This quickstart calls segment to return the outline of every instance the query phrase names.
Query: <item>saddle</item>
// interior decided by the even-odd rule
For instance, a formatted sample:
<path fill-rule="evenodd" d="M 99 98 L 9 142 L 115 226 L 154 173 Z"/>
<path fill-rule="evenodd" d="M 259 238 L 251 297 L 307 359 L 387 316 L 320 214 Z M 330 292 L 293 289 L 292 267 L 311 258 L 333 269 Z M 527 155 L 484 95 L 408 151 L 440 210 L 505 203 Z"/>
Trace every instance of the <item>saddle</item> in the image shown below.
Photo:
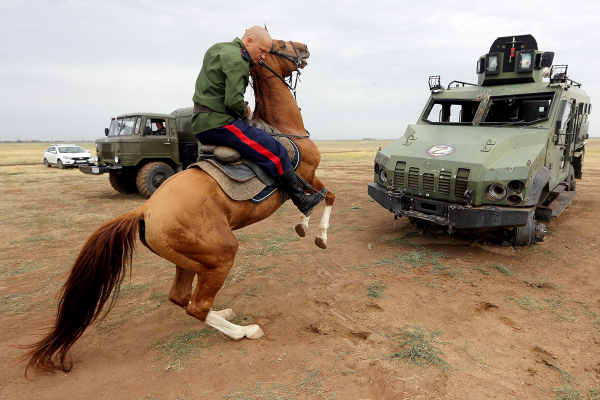
<path fill-rule="evenodd" d="M 200 168 L 211 176 L 231 199 L 238 201 L 249 200 L 255 203 L 261 203 L 279 190 L 282 195 L 282 202 L 286 200 L 286 195 L 272 176 L 252 161 L 241 157 L 240 153 L 234 149 L 224 146 L 204 144 L 199 147 L 197 162 L 187 168 Z M 300 153 L 296 144 L 287 137 L 279 136 L 274 136 L 286 149 L 293 168 L 297 169 L 300 162 Z M 247 119 L 243 121 L 272 135 L 283 135 L 279 130 L 261 121 L 252 121 Z"/>

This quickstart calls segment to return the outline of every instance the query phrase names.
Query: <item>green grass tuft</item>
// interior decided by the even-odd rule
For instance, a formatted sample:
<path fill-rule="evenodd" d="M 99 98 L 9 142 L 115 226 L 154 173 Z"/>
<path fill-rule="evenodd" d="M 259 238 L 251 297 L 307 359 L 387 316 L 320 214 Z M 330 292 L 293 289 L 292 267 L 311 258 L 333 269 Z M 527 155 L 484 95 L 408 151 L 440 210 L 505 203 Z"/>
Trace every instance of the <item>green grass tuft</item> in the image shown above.
<path fill-rule="evenodd" d="M 368 288 L 368 296 L 371 297 L 378 298 L 378 299 L 382 297 L 385 289 L 383 285 L 378 281 L 374 281 Z"/>
<path fill-rule="evenodd" d="M 445 354 L 440 350 L 440 344 L 446 344 L 439 339 L 443 334 L 442 330 L 433 331 L 425 327 L 421 327 L 418 323 L 413 326 L 408 326 L 400 329 L 399 333 L 392 335 L 388 335 L 389 340 L 399 341 L 399 350 L 388 357 L 415 364 L 424 367 L 435 366 L 445 369 L 449 368 L 449 364 L 441 357 Z"/>
<path fill-rule="evenodd" d="M 201 349 L 210 346 L 204 341 L 198 340 L 203 338 L 205 339 L 214 336 L 216 331 L 208 327 L 201 330 L 196 330 L 173 335 L 173 339 L 162 339 L 154 343 L 151 347 L 157 349 L 170 359 L 166 368 L 167 371 L 178 371 L 183 369 L 186 362 L 191 356 L 199 357 L 201 353 Z"/>

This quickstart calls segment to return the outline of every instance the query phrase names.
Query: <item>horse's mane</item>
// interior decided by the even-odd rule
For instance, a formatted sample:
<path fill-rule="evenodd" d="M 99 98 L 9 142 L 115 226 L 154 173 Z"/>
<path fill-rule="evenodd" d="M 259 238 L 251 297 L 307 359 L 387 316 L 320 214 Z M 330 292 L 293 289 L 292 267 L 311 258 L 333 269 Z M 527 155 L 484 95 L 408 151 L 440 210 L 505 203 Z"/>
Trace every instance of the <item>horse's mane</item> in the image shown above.
<path fill-rule="evenodd" d="M 291 94 L 286 90 L 285 92 L 273 91 L 269 91 L 269 87 L 278 82 L 278 78 L 272 75 L 262 75 L 255 70 L 257 69 L 251 69 L 252 86 L 254 91 L 255 101 L 255 105 L 253 119 L 259 119 L 273 126 L 278 127 L 276 121 L 279 121 L 279 125 L 284 121 L 288 119 L 288 115 L 279 111 L 285 109 L 284 107 L 274 107 L 271 105 L 279 102 L 290 101 L 284 97 Z"/>

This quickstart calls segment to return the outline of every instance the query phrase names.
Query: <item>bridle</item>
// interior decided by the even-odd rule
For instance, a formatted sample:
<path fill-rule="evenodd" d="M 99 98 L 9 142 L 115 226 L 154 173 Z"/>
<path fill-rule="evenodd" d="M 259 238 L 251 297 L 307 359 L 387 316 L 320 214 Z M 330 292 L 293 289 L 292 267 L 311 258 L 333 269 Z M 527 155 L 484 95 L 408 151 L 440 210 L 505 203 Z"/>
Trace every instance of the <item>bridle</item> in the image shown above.
<path fill-rule="evenodd" d="M 296 101 L 296 89 L 298 81 L 300 81 L 300 56 L 298 51 L 292 40 L 290 41 L 295 53 L 295 57 L 287 54 L 282 53 L 274 49 L 274 42 L 269 52 L 286 60 L 286 66 L 288 67 L 290 74 L 289 78 L 289 82 L 272 68 L 262 60 L 259 60 L 259 64 L 264 67 L 272 73 L 283 82 L 286 86 L 292 93 Z M 291 62 L 292 64 L 296 66 L 296 77 L 294 82 L 293 80 L 293 71 L 289 63 L 287 61 Z"/>

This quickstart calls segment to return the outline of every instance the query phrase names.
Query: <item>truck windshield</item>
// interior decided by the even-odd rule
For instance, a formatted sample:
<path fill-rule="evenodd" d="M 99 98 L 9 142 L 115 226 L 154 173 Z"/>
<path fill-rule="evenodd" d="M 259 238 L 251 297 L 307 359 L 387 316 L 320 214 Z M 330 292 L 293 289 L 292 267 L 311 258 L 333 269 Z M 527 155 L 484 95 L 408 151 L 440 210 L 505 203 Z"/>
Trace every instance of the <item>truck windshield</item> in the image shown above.
<path fill-rule="evenodd" d="M 426 121 L 434 123 L 452 123 L 469 125 L 473 123 L 474 116 L 480 104 L 480 100 L 459 99 L 433 99 L 428 105 L 423 118 Z"/>
<path fill-rule="evenodd" d="M 109 130 L 109 136 L 126 135 L 130 135 L 133 133 L 133 129 L 135 124 L 135 117 L 127 117 L 123 118 L 118 118 L 111 120 L 111 124 Z"/>
<path fill-rule="evenodd" d="M 541 94 L 535 94 L 508 96 L 492 96 L 484 117 L 481 124 L 487 124 L 492 125 L 499 124 L 509 126 L 547 120 L 549 116 L 550 109 L 553 99 L 553 93 L 543 93 Z"/>

